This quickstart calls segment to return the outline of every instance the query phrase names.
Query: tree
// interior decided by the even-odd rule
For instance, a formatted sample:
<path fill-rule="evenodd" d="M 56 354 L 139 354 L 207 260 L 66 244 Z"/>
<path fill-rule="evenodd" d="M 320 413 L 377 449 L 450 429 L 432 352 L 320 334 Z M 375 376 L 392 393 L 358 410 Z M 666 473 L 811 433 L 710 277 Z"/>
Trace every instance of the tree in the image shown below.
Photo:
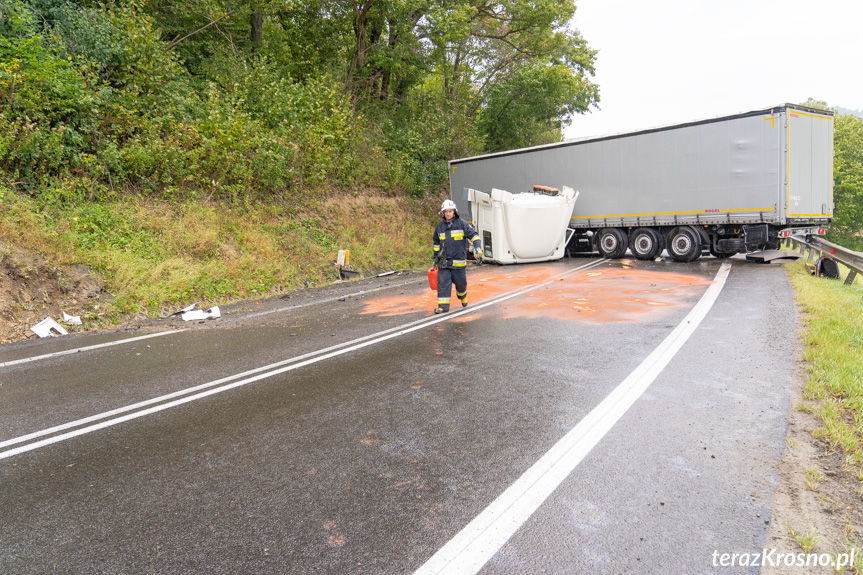
<path fill-rule="evenodd" d="M 434 46 L 434 59 L 437 71 L 444 77 L 444 90 L 451 99 L 462 98 L 468 91 L 480 118 L 481 128 L 487 139 L 486 149 L 491 150 L 561 140 L 561 125 L 569 114 L 585 111 L 599 100 L 598 87 L 592 81 L 596 52 L 589 48 L 578 32 L 567 28 L 575 12 L 575 4 L 570 0 L 538 0 L 534 2 L 488 2 L 484 0 L 454 3 L 445 10 L 431 16 L 428 22 L 439 31 L 427 35 Z"/>
<path fill-rule="evenodd" d="M 836 117 L 834 128 L 834 201 L 835 205 L 834 224 L 837 239 L 843 240 L 844 245 L 853 249 L 863 249 L 863 218 L 863 118 L 855 115 L 843 114 Z"/>
<path fill-rule="evenodd" d="M 491 152 L 561 141 L 563 119 L 574 113 L 584 112 L 596 98 L 596 87 L 585 81 L 583 77 L 575 74 L 568 67 L 558 64 L 546 65 L 535 63 L 515 72 L 513 76 L 495 84 L 489 89 L 486 104 L 480 116 L 480 129 L 486 136 L 486 150 Z"/>
<path fill-rule="evenodd" d="M 586 110 L 598 100 L 598 88 L 592 81 L 595 53 L 569 24 L 575 10 L 574 0 L 186 0 L 0 0 L 0 104 L 0 170 L 19 173 L 35 184 L 69 173 L 88 180 L 83 187 L 171 189 L 172 196 L 204 184 L 208 197 L 282 194 L 286 188 L 310 182 L 363 180 L 422 194 L 439 187 L 447 177 L 446 160 L 493 150 L 559 140 L 566 116 Z"/>

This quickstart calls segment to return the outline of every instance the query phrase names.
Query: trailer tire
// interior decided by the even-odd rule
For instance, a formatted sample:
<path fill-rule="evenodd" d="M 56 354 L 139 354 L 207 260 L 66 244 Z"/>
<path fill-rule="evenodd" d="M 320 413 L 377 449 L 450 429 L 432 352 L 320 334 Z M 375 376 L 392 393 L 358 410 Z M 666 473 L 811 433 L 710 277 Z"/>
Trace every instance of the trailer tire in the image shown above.
<path fill-rule="evenodd" d="M 664 248 L 664 243 L 662 235 L 656 230 L 652 228 L 638 228 L 631 234 L 630 249 L 635 257 L 640 260 L 653 260 L 661 253 Z"/>
<path fill-rule="evenodd" d="M 702 250 L 702 246 L 701 237 L 698 231 L 688 226 L 681 226 L 673 231 L 668 237 L 668 242 L 667 249 L 672 258 L 677 261 L 684 262 L 692 262 L 696 260 L 701 256 Z"/>
<path fill-rule="evenodd" d="M 615 228 L 605 228 L 599 231 L 597 238 L 597 248 L 599 252 L 603 257 L 611 259 L 618 259 L 624 256 L 628 246 L 627 237 L 622 230 Z"/>
<path fill-rule="evenodd" d="M 661 228 L 649 228 L 650 231 L 654 233 L 657 241 L 657 252 L 655 257 L 660 257 L 665 249 L 666 245 L 665 237 Z"/>

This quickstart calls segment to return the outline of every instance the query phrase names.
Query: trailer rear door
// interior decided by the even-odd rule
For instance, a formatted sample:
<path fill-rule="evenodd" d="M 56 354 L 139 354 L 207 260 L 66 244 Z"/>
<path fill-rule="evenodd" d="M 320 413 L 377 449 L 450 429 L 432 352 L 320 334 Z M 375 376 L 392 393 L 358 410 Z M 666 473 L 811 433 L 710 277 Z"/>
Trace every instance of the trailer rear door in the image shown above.
<path fill-rule="evenodd" d="M 788 218 L 832 218 L 833 204 L 833 117 L 795 109 L 788 107 L 787 112 L 787 171 L 786 196 Z"/>

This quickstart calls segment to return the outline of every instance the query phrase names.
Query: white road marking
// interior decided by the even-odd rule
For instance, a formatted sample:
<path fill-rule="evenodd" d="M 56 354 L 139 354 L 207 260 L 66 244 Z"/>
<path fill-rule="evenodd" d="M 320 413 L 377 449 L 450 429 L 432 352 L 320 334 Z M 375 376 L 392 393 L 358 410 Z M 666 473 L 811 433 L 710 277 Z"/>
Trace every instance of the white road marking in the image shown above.
<path fill-rule="evenodd" d="M 209 388 L 241 378 L 267 371 L 353 345 L 396 331 L 402 330 L 428 321 L 435 318 L 425 317 L 424 318 L 352 340 L 310 352 L 291 358 L 195 386 L 91 416 L 0 442 L 0 448 L 21 443 L 69 429 L 160 403 Z M 487 303 L 493 303 L 495 299 Z"/>
<path fill-rule="evenodd" d="M 534 286 L 529 286 L 458 312 L 417 320 L 357 339 L 276 363 L 152 399 L 0 442 L 0 448 L 10 446 L 125 413 L 126 415 L 81 428 L 15 448 L 0 452 L 0 460 L 148 415 L 252 383 L 267 378 L 303 367 L 425 328 L 435 324 L 468 314 L 529 292 L 549 284 L 571 273 L 595 267 L 608 260 L 602 259 L 568 270 Z M 214 387 L 238 378 L 246 378 L 220 387 Z M 162 403 L 171 399 L 175 401 Z M 190 396 L 177 399 L 185 395 Z M 152 405 L 147 409 L 140 409 Z"/>
<path fill-rule="evenodd" d="M 180 333 L 188 330 L 186 328 L 168 331 L 100 344 L 37 356 L 8 361 L 0 363 L 0 368 L 61 356 L 98 349 L 165 335 Z M 324 300 L 319 300 L 248 314 L 243 319 L 250 319 L 270 314 L 291 311 L 304 307 L 363 295 L 399 286 L 388 285 L 369 289 L 342 295 L 338 295 Z M 407 281 L 400 285 L 408 285 L 412 283 L 420 283 L 419 279 L 411 281 Z"/>
<path fill-rule="evenodd" d="M 0 364 L 0 368 L 61 356 L 68 355 L 113 346 L 174 334 L 186 331 L 185 329 L 179 329 L 177 330 L 167 331 L 140 336 L 73 349 L 20 359 L 7 361 Z"/>
<path fill-rule="evenodd" d="M 424 282 L 426 278 L 419 278 L 406 281 L 399 284 L 390 284 L 383 286 L 368 289 L 342 295 L 338 295 L 322 300 L 315 300 L 269 310 L 252 313 L 244 316 L 244 319 L 249 319 L 276 313 L 292 311 L 309 306 L 338 301 L 348 298 L 355 297 L 383 290 Z"/>
<path fill-rule="evenodd" d="M 461 531 L 416 571 L 413 575 L 475 575 L 534 513 L 637 400 L 663 370 L 696 329 L 712 307 L 723 287 L 731 269 L 731 264 L 723 263 L 714 281 L 691 311 L 663 342 L 613 391 L 539 460 Z"/>

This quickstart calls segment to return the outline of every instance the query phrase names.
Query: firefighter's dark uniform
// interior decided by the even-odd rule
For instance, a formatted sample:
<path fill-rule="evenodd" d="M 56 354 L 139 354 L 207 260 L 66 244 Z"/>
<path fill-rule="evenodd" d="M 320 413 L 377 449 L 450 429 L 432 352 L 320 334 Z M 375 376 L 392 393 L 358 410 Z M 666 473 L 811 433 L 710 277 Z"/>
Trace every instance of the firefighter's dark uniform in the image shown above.
<path fill-rule="evenodd" d="M 438 307 L 444 312 L 449 311 L 451 298 L 452 284 L 455 284 L 457 296 L 466 306 L 467 290 L 466 270 L 468 246 L 472 244 L 475 250 L 480 250 L 481 242 L 479 236 L 473 227 L 466 221 L 460 218 L 456 212 L 450 223 L 443 219 L 439 222 L 434 231 L 433 246 L 435 258 L 438 268 L 437 290 L 438 294 Z"/>

